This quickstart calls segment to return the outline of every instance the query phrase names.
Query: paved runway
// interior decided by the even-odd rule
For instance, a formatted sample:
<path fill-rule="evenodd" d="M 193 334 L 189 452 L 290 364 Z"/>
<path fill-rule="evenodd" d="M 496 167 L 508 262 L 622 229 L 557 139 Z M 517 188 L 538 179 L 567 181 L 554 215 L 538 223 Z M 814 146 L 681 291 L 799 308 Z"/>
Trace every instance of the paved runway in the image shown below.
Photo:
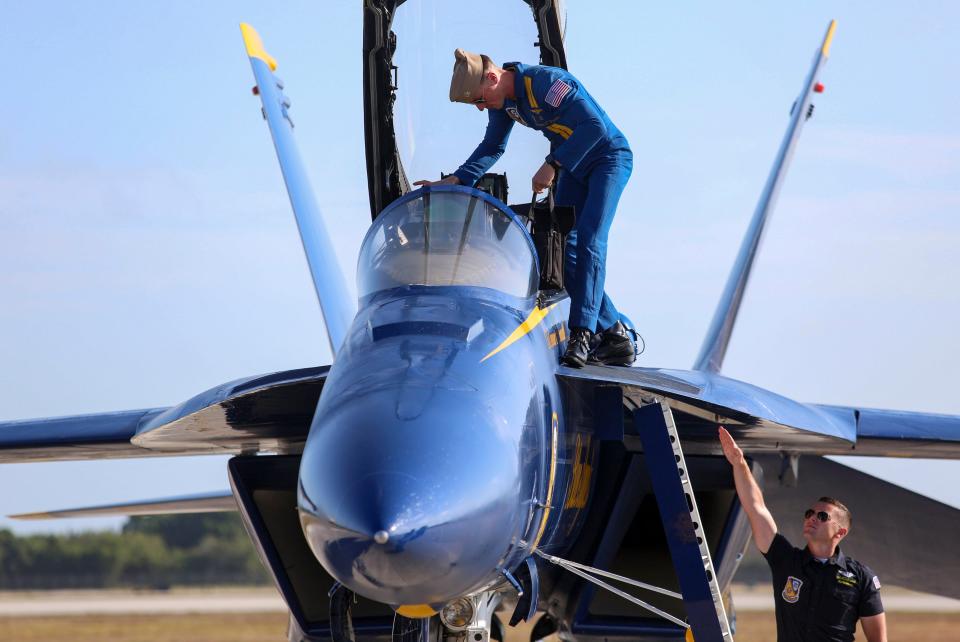
<path fill-rule="evenodd" d="M 274 588 L 232 589 L 217 588 L 209 590 L 174 590 L 161 592 L 151 591 L 136 592 L 128 591 L 55 591 L 7 592 L 0 593 L 0 617 L 14 617 L 103 614 L 151 614 L 285 612 L 285 604 Z"/>
<path fill-rule="evenodd" d="M 0 592 L 0 617 L 18 617 L 72 615 L 224 613 L 282 612 L 286 607 L 274 588 L 255 588 L 177 589 L 162 592 L 150 591 L 139 592 L 106 590 L 78 591 Z M 887 612 L 928 612 L 951 613 L 960 612 L 960 601 L 891 588 L 882 595 Z M 734 587 L 734 601 L 737 611 L 771 611 L 775 602 L 770 587 L 738 587 Z"/>

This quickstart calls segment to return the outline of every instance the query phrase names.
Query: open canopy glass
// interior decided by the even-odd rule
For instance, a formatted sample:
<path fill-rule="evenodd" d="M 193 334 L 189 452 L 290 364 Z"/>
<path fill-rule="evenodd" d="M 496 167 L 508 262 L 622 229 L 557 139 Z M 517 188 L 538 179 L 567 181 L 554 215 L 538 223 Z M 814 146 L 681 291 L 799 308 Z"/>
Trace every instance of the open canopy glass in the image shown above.
<path fill-rule="evenodd" d="M 515 61 L 531 64 L 539 64 L 540 52 L 534 43 L 538 40 L 537 27 L 530 6 L 521 0 L 417 0 L 403 3 L 397 9 L 392 28 L 398 39 L 393 61 L 396 66 L 396 101 L 394 108 L 397 146 L 407 175 L 411 181 L 422 179 L 439 179 L 441 172 L 452 173 L 467 158 L 482 139 L 489 117 L 472 106 L 449 101 L 449 88 L 456 47 L 488 55 L 498 64 Z M 537 132 L 517 125 L 511 135 L 508 151 L 492 171 L 507 172 L 519 201 L 529 197 L 532 177 L 549 152 L 548 142 Z"/>
<path fill-rule="evenodd" d="M 450 286 L 472 286 L 492 289 L 519 298 L 531 297 L 537 291 L 538 273 L 534 252 L 527 232 L 516 219 L 496 205 L 494 200 L 472 189 L 448 186 L 415 192 L 392 205 L 375 220 L 365 239 L 359 256 L 358 279 L 359 296 L 364 297 L 379 291 L 409 285 Z"/>

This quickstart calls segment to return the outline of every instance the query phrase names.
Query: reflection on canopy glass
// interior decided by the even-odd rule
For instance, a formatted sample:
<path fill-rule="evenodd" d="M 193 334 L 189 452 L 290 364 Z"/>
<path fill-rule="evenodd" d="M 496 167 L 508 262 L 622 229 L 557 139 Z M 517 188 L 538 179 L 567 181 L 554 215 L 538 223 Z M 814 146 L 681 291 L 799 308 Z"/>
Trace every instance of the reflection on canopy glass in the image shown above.
<path fill-rule="evenodd" d="M 498 64 L 514 61 L 538 65 L 539 51 L 534 45 L 538 38 L 536 26 L 530 6 L 521 0 L 409 0 L 398 7 L 391 27 L 397 37 L 397 48 L 392 61 L 397 67 L 397 85 L 394 121 L 398 148 L 406 174 L 411 180 L 440 178 L 440 171 L 451 173 L 466 159 L 483 137 L 489 117 L 472 106 L 449 101 L 449 88 L 456 47 L 488 55 Z M 508 173 L 524 194 L 528 192 L 527 179 L 532 177 L 549 151 L 549 145 L 539 133 L 517 125 L 511 135 L 508 151 L 492 171 Z"/>
<path fill-rule="evenodd" d="M 482 198 L 459 192 L 425 192 L 422 196 L 389 208 L 376 219 L 361 248 L 358 271 L 358 289 L 361 297 L 383 290 L 407 285 L 472 286 L 494 289 L 515 297 L 524 298 L 535 294 L 538 282 L 535 259 L 526 231 L 507 214 Z"/>

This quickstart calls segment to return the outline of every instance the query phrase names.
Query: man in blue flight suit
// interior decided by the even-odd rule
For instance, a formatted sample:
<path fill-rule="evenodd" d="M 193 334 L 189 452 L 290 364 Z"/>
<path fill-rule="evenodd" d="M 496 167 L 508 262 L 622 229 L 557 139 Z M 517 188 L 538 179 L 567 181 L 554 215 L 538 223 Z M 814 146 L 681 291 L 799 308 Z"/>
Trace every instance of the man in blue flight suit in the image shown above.
<path fill-rule="evenodd" d="M 555 198 L 558 205 L 573 205 L 577 224 L 568 237 L 565 252 L 565 279 L 571 300 L 569 324 L 570 337 L 562 363 L 578 368 L 588 363 L 629 366 L 637 357 L 630 321 L 619 313 L 604 291 L 607 238 L 617 205 L 632 170 L 632 153 L 626 139 L 582 85 L 568 72 L 559 68 L 508 63 L 501 69 L 487 57 L 456 49 L 449 100 L 474 105 L 481 111 L 488 109 L 488 124 L 483 140 L 462 166 L 441 181 L 417 181 L 415 185 L 456 184 L 471 186 L 497 161 L 504 151 L 514 122 L 541 131 L 550 142 L 551 151 L 532 179 L 534 192 L 541 192 L 557 180 Z"/>

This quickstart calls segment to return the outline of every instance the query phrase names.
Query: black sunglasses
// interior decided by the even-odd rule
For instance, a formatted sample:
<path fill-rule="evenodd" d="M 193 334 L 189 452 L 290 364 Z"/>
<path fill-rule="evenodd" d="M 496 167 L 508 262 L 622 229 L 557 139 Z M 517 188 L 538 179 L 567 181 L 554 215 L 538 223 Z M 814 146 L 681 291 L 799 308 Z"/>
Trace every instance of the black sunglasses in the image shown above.
<path fill-rule="evenodd" d="M 808 519 L 812 516 L 816 515 L 817 519 L 821 522 L 826 522 L 830 520 L 830 516 L 827 512 L 823 511 L 815 511 L 812 509 L 807 509 L 804 514 L 804 520 Z"/>

